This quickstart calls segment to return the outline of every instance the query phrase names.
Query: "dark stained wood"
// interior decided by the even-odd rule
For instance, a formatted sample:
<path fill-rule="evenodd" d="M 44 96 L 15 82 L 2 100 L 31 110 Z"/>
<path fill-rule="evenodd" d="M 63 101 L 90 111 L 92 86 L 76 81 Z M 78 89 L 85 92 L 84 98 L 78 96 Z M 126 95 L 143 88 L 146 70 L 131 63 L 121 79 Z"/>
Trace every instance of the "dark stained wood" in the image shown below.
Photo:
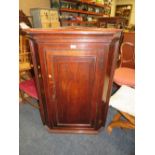
<path fill-rule="evenodd" d="M 19 23 L 22 22 L 26 23 L 29 27 L 33 27 L 32 26 L 28 18 L 29 17 L 31 16 L 26 16 L 24 12 L 21 10 L 19 10 Z"/>
<path fill-rule="evenodd" d="M 62 20 L 62 22 L 70 24 L 76 23 L 77 24 L 95 24 L 96 26 L 97 22 L 98 21 L 86 21 L 72 20 Z"/>
<path fill-rule="evenodd" d="M 130 42 L 134 44 L 135 46 L 135 32 L 123 32 L 123 42 Z"/>
<path fill-rule="evenodd" d="M 125 26 L 126 19 L 121 17 L 102 17 L 98 18 L 98 27 L 102 27 L 107 28 L 108 26 L 108 24 L 114 24 L 115 26 L 115 28 L 124 28 Z"/>
<path fill-rule="evenodd" d="M 75 133 L 97 133 L 101 127 L 105 124 L 112 84 L 114 71 L 116 62 L 116 58 L 118 54 L 119 43 L 121 35 L 121 30 L 115 29 L 89 28 L 67 27 L 69 28 L 51 29 L 33 29 L 25 30 L 29 37 L 35 72 L 40 103 L 40 111 L 43 122 L 48 128 L 50 132 L 60 132 L 66 133 L 70 132 Z"/>
<path fill-rule="evenodd" d="M 122 50 L 125 51 L 124 54 L 125 60 L 130 60 L 132 55 L 134 55 L 135 58 L 135 55 L 135 32 L 123 32 L 123 42 L 121 43 L 128 43 L 133 44 L 133 48 L 132 46 L 124 46 Z M 130 61 L 129 63 L 123 64 L 122 63 L 122 67 L 126 67 L 133 68 L 134 70 L 135 66 L 135 60 L 134 58 L 134 61 Z"/>
<path fill-rule="evenodd" d="M 23 22 L 29 26 L 30 27 L 32 27 L 30 20 L 29 22 L 29 17 L 31 16 L 26 16 L 24 12 L 21 10 L 19 10 L 19 23 Z M 19 33 L 23 35 L 24 35 L 24 33 L 20 27 L 19 28 Z"/>

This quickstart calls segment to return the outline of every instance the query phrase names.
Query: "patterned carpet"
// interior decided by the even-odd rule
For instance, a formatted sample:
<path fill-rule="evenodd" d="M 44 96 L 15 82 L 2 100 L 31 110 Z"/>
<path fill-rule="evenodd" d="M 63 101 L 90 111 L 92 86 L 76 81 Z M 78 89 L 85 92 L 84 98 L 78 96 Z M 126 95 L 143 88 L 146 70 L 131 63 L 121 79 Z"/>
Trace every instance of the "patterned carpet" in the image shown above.
<path fill-rule="evenodd" d="M 28 104 L 20 104 L 19 111 L 19 117 L 20 115 L 19 124 L 20 131 L 19 136 L 19 154 L 22 155 L 134 155 L 135 153 L 135 134 L 134 130 L 129 130 L 125 129 L 125 130 L 115 128 L 110 136 L 109 134 L 105 131 L 104 127 L 99 134 L 95 135 L 73 134 L 52 134 L 47 132 L 47 131 L 42 124 L 40 117 L 39 110 L 35 109 Z M 116 112 L 115 109 L 114 109 L 110 107 L 109 109 L 107 121 L 106 126 L 111 121 L 113 116 Z"/>

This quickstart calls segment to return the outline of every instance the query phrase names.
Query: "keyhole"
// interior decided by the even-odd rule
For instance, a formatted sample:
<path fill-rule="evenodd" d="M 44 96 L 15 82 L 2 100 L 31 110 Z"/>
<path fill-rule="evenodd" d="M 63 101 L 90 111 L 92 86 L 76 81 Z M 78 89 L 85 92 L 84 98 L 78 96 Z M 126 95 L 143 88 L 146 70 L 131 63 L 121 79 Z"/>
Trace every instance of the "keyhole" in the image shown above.
<path fill-rule="evenodd" d="M 52 75 L 50 74 L 47 76 L 50 78 L 52 78 Z"/>

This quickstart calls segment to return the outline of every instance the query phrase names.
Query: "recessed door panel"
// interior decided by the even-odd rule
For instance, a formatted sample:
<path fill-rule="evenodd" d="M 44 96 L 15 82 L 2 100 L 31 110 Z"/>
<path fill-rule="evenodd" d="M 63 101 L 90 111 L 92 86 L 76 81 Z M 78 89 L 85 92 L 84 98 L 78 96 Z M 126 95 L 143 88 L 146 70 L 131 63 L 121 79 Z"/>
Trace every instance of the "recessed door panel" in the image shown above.
<path fill-rule="evenodd" d="M 93 91 L 93 85 L 95 77 L 93 76 L 95 76 L 94 71 L 95 73 L 95 61 L 94 57 L 68 56 L 55 56 L 54 58 L 53 56 L 54 73 L 56 85 L 56 91 L 57 105 L 58 119 L 59 123 L 68 124 L 89 124 L 91 121 L 91 98 Z"/>
<path fill-rule="evenodd" d="M 53 51 L 46 51 L 45 57 L 46 61 L 48 80 L 48 86 L 50 102 L 50 108 L 54 108 L 55 114 L 56 127 L 60 126 L 75 125 L 88 126 L 92 127 L 95 119 L 97 105 L 94 101 L 95 88 L 96 74 L 96 66 L 97 60 L 96 53 L 90 55 L 80 51 L 80 53 L 76 52 L 75 53 L 69 52 L 60 51 L 55 52 Z"/>

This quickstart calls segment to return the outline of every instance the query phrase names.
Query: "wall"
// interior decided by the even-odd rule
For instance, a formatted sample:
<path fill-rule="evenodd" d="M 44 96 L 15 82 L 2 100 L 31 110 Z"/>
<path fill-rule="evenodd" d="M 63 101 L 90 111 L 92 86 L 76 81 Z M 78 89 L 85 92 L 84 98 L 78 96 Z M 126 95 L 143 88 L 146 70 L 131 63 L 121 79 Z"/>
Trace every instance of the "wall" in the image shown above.
<path fill-rule="evenodd" d="M 132 5 L 132 10 L 130 19 L 129 24 L 135 24 L 135 0 L 112 0 L 112 5 L 111 16 L 115 16 L 115 9 L 116 5 L 130 4 Z"/>
<path fill-rule="evenodd" d="M 23 10 L 23 11 L 28 17 L 30 14 L 30 8 L 50 8 L 50 0 L 19 0 L 19 9 Z"/>

